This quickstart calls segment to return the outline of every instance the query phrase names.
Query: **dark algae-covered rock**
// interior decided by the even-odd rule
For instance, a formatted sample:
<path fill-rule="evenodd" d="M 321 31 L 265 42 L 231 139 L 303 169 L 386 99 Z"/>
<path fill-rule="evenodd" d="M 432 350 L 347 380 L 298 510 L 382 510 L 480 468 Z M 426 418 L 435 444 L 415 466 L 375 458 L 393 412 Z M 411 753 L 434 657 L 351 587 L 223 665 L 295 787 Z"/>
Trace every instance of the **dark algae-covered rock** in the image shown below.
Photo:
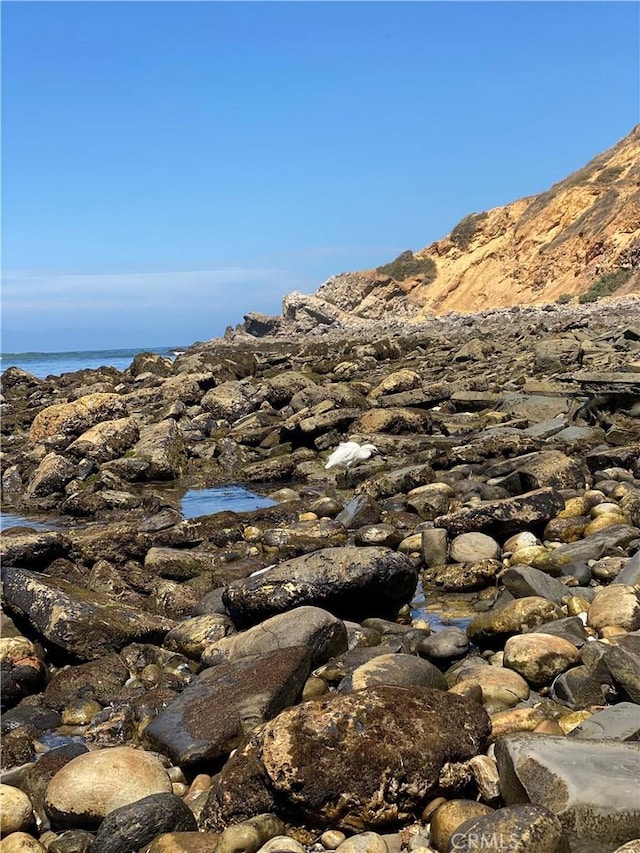
<path fill-rule="evenodd" d="M 373 615 L 391 615 L 412 598 L 417 582 L 417 570 L 405 556 L 387 548 L 375 547 L 337 547 L 318 551 L 284 562 L 265 573 L 232 585 L 226 590 L 223 599 L 232 617 L 245 623 L 252 623 L 300 605 L 313 605 L 326 608 L 343 618 L 355 619 Z"/>
<path fill-rule="evenodd" d="M 134 640 L 160 640 L 175 624 L 162 617 L 121 605 L 106 596 L 49 576 L 17 567 L 7 567 L 3 572 L 5 600 L 11 612 L 24 616 L 40 635 L 55 645 L 85 660 L 90 660 L 123 647 Z"/>
<path fill-rule="evenodd" d="M 132 803 L 109 812 L 101 824 L 91 848 L 92 853 L 129 853 L 133 850 L 138 850 L 161 833 L 195 831 L 198 827 L 193 813 L 181 798 L 171 793 L 159 793 L 145 797 Z"/>
<path fill-rule="evenodd" d="M 490 729 L 489 718 L 479 705 L 442 691 L 417 687 L 378 686 L 353 693 L 305 703 L 283 712 L 278 718 L 257 730 L 243 749 L 239 750 L 227 764 L 212 791 L 204 812 L 205 825 L 214 828 L 261 813 L 267 804 L 314 826 L 356 828 L 379 827 L 409 820 L 442 788 L 439 777 L 446 763 L 469 760 L 484 748 Z"/>
<path fill-rule="evenodd" d="M 168 754 L 182 767 L 207 766 L 203 763 L 229 754 L 256 725 L 274 716 L 297 700 L 310 670 L 311 656 L 306 648 L 297 646 L 253 656 L 249 656 L 205 670 L 172 702 L 160 712 L 146 729 L 146 736 L 155 747 Z"/>

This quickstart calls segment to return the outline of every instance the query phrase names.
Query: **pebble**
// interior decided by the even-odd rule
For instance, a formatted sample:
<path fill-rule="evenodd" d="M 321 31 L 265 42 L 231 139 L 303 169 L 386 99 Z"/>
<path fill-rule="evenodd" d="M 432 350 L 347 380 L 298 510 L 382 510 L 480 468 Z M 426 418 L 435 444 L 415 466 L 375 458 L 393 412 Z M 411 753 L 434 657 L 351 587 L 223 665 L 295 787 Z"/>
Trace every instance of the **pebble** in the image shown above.
<path fill-rule="evenodd" d="M 339 853 L 389 853 L 388 847 L 383 837 L 377 833 L 369 831 L 358 834 L 348 838 L 336 848 Z"/>
<path fill-rule="evenodd" d="M 326 850 L 335 850 L 347 839 L 344 833 L 338 830 L 328 830 L 321 834 L 319 841 Z"/>

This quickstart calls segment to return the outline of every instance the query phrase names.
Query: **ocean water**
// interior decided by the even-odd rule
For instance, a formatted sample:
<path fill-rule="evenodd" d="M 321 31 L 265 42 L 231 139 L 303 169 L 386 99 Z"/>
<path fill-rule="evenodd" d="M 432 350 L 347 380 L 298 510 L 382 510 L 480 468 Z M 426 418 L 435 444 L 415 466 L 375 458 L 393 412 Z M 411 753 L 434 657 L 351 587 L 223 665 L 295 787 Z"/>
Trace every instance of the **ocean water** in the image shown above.
<path fill-rule="evenodd" d="M 167 357 L 172 358 L 183 349 L 174 347 L 157 347 L 103 350 L 91 351 L 41 352 L 1 353 L 0 358 L 0 372 L 11 366 L 16 366 L 40 378 L 45 378 L 50 375 L 58 376 L 64 373 L 73 372 L 84 369 L 96 369 L 103 366 L 114 367 L 119 370 L 124 370 L 129 366 L 136 355 L 142 352 L 152 352 Z"/>

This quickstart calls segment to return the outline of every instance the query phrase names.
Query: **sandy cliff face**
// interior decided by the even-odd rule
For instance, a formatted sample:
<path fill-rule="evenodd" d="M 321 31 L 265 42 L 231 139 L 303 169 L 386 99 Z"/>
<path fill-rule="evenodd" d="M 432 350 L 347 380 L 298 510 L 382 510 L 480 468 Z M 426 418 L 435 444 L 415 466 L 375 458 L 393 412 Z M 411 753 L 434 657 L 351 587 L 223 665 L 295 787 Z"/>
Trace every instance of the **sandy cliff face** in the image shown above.
<path fill-rule="evenodd" d="M 431 257 L 437 264 L 437 279 L 428 285 L 417 283 L 411 291 L 411 299 L 426 309 L 440 313 L 448 310 L 469 311 L 484 308 L 554 301 L 564 294 L 576 296 L 585 292 L 604 274 L 627 268 L 632 274 L 616 291 L 616 295 L 638 290 L 640 262 L 640 131 L 639 127 L 614 147 L 544 193 L 487 212 L 460 224 L 444 239 L 417 253 L 418 257 Z"/>
<path fill-rule="evenodd" d="M 614 295 L 640 292 L 640 124 L 626 138 L 544 193 L 465 218 L 444 238 L 411 255 L 409 265 L 390 265 L 392 272 L 383 268 L 337 275 L 326 281 L 312 297 L 294 293 L 284 299 L 283 318 L 303 326 L 385 319 L 418 321 L 431 314 L 441 314 L 448 311 L 469 312 L 487 309 L 549 302 L 582 295 L 608 275 L 615 274 L 619 283 Z"/>

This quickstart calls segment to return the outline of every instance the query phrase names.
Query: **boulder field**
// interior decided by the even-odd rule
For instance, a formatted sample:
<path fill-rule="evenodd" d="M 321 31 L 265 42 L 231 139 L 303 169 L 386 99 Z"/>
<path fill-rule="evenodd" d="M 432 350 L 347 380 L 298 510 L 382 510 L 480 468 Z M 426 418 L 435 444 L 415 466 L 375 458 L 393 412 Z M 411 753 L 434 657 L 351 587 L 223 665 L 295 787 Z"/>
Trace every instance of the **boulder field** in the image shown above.
<path fill-rule="evenodd" d="M 304 335 L 255 337 L 244 327 L 170 359 L 143 353 L 122 373 L 110 367 L 39 379 L 14 367 L 2 373 L 2 507 L 40 523 L 8 529 L 2 535 L 2 754 L 0 774 L 0 852 L 202 853 L 418 853 L 487 850 L 509 853 L 620 853 L 640 848 L 640 302 L 629 297 L 580 306 L 550 306 L 447 316 L 412 325 L 391 322 L 345 327 L 333 322 Z M 186 489 L 242 484 L 273 499 L 268 508 L 184 518 L 179 503 Z M 378 452 L 347 471 L 323 467 L 339 441 L 375 444 Z"/>

